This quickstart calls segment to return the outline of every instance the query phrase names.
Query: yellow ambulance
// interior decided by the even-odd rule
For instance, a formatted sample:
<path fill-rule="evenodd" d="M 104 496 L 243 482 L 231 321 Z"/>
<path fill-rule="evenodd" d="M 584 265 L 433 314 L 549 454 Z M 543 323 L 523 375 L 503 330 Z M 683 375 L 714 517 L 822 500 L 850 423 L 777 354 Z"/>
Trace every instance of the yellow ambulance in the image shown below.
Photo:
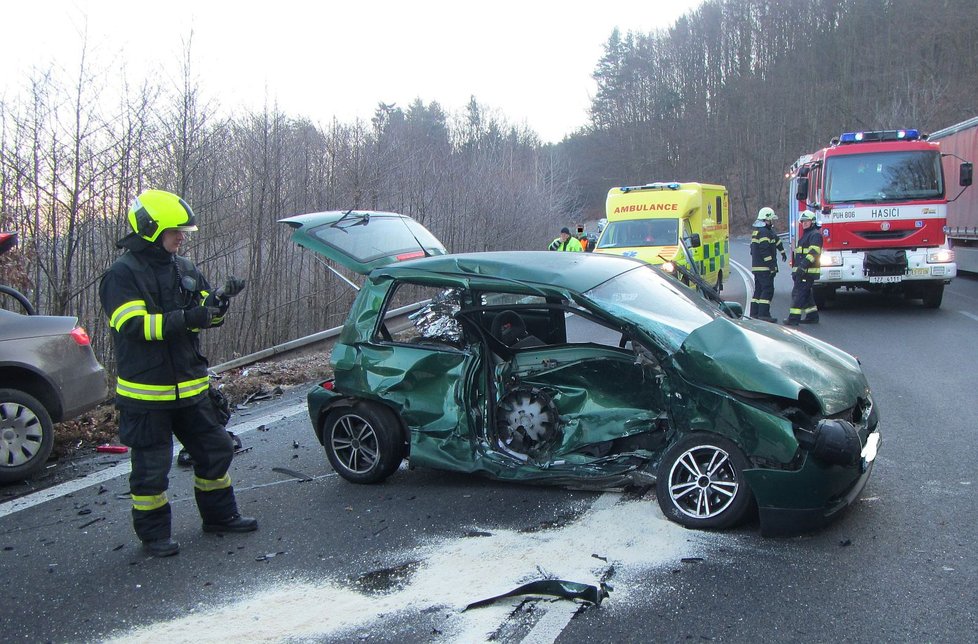
<path fill-rule="evenodd" d="M 635 257 L 652 264 L 674 262 L 696 271 L 704 280 L 718 291 L 722 289 L 724 279 L 729 273 L 729 202 L 726 188 L 720 185 L 692 182 L 658 182 L 639 186 L 615 187 L 609 191 L 606 203 L 607 222 L 593 252 Z"/>

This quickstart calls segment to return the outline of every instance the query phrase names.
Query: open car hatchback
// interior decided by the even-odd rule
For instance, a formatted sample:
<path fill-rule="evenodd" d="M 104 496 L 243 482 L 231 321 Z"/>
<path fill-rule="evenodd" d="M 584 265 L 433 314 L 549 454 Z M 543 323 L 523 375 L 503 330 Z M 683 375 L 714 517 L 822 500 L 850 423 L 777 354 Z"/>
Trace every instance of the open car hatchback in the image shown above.
<path fill-rule="evenodd" d="M 792 330 L 736 316 L 733 307 L 717 305 L 654 266 L 619 256 L 534 251 L 451 254 L 425 229 L 409 217 L 392 213 L 350 211 L 307 214 L 285 219 L 296 242 L 366 277 L 331 355 L 334 379 L 315 387 L 307 396 L 313 428 L 337 474 L 354 483 L 377 483 L 391 476 L 405 457 L 415 466 L 478 474 L 497 479 L 598 489 L 655 484 L 657 501 L 667 517 L 689 528 L 733 527 L 758 508 L 763 535 L 797 533 L 813 529 L 849 506 L 868 481 L 879 444 L 878 411 L 858 360 L 835 347 Z M 413 303 L 418 305 L 407 318 L 387 313 Z"/>

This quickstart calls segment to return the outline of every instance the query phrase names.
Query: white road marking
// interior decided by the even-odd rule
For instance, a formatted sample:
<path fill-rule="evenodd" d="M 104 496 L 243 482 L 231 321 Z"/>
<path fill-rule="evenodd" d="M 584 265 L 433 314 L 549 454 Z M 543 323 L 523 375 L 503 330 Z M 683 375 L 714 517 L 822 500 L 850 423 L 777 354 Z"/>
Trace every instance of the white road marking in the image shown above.
<path fill-rule="evenodd" d="M 131 470 L 131 463 L 126 462 L 95 473 L 30 494 L 0 505 L 0 518 L 2 518 L 46 502 L 60 498 L 86 488 L 129 474 Z M 254 430 L 263 425 L 285 419 L 306 411 L 306 404 L 302 402 L 269 413 L 255 419 L 233 425 L 229 428 L 237 434 L 244 434 Z M 175 443 L 173 454 L 177 454 L 180 448 L 179 443 Z"/>
<path fill-rule="evenodd" d="M 976 321 L 978 321 L 978 315 L 968 312 L 963 311 L 959 311 L 962 315 L 966 316 Z"/>
<path fill-rule="evenodd" d="M 553 644 L 576 613 L 580 606 L 577 602 L 571 601 L 552 602 L 548 605 L 538 604 L 536 609 L 546 611 L 525 637 L 521 640 L 521 644 Z M 606 510 L 614 506 L 621 498 L 620 493 L 604 493 L 593 503 L 589 511 L 591 513 Z"/>

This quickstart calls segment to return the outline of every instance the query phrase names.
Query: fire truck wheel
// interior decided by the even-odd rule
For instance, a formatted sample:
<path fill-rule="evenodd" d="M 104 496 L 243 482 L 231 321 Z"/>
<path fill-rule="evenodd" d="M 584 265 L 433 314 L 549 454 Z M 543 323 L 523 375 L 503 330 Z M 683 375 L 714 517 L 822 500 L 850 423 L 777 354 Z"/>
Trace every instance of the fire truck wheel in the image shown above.
<path fill-rule="evenodd" d="M 937 284 L 925 287 L 922 298 L 924 307 L 926 308 L 935 309 L 940 308 L 944 290 L 944 284 Z"/>
<path fill-rule="evenodd" d="M 834 288 L 815 287 L 812 291 L 816 306 L 820 309 L 826 309 L 834 301 L 836 293 Z"/>

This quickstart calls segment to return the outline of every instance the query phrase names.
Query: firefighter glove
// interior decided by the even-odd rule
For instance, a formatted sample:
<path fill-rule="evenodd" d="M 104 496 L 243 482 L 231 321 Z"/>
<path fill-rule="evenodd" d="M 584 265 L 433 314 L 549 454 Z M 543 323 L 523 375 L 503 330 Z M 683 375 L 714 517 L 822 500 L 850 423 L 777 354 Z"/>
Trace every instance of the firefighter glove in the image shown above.
<path fill-rule="evenodd" d="M 197 306 L 184 311 L 185 320 L 187 328 L 196 329 L 210 328 L 213 324 L 213 318 L 222 316 L 219 308 L 207 306 Z"/>
<path fill-rule="evenodd" d="M 782 252 L 781 254 L 781 258 L 782 262 L 786 262 L 787 261 L 787 257 L 786 253 Z"/>
<path fill-rule="evenodd" d="M 233 276 L 229 276 L 224 285 L 219 291 L 222 296 L 227 297 L 233 297 L 235 296 L 244 290 L 246 283 L 244 279 L 240 279 Z"/>

